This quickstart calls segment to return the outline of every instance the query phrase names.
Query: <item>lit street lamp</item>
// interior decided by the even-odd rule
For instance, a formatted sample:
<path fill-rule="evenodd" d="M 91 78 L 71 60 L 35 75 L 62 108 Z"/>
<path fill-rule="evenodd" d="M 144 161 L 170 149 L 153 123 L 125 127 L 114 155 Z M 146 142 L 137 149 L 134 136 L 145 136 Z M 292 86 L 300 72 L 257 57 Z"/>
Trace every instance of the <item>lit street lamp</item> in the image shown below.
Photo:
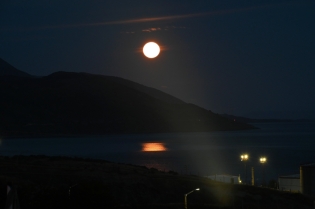
<path fill-rule="evenodd" d="M 195 191 L 199 191 L 200 189 L 201 188 L 197 188 L 193 190 L 184 195 L 185 199 L 185 209 L 187 209 L 187 196 L 193 192 Z"/>
<path fill-rule="evenodd" d="M 248 154 L 244 154 L 239 157 L 241 157 L 241 161 L 244 161 L 245 167 L 245 184 L 247 184 L 247 175 L 246 162 L 249 158 L 249 155 Z"/>
<path fill-rule="evenodd" d="M 262 165 L 262 186 L 266 185 L 265 184 L 265 178 L 264 165 L 267 161 L 267 158 L 265 157 L 261 157 L 259 160 Z"/>

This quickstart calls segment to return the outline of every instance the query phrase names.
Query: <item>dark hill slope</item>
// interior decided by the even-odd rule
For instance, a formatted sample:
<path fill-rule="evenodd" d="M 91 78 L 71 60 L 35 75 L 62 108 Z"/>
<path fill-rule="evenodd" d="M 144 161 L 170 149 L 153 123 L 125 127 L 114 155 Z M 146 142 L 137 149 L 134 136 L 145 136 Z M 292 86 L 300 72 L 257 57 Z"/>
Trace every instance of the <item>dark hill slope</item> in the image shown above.
<path fill-rule="evenodd" d="M 74 73 L 58 72 L 45 77 L 37 78 L 33 77 L 8 81 L 2 80 L 0 86 L 0 115 L 1 113 L 0 127 L 1 135 L 6 136 L 60 135 L 77 134 L 134 133 L 171 132 L 233 130 L 247 129 L 252 127 L 243 123 L 237 123 L 194 105 L 185 103 L 171 96 L 152 89 L 148 92 L 154 92 L 156 93 L 152 96 L 145 92 L 150 89 L 130 81 L 115 77 L 88 74 L 84 73 Z"/>
<path fill-rule="evenodd" d="M 132 82 L 128 80 L 117 77 L 111 77 L 112 81 L 118 84 L 120 84 L 133 89 L 149 95 L 157 99 L 162 100 L 169 103 L 180 104 L 186 104 L 183 101 L 175 97 L 165 93 L 159 90 L 152 88 L 144 86 L 135 82 Z"/>
<path fill-rule="evenodd" d="M 0 57 L 0 76 L 14 76 L 27 77 L 31 77 L 31 75 L 17 69 L 2 59 Z"/>

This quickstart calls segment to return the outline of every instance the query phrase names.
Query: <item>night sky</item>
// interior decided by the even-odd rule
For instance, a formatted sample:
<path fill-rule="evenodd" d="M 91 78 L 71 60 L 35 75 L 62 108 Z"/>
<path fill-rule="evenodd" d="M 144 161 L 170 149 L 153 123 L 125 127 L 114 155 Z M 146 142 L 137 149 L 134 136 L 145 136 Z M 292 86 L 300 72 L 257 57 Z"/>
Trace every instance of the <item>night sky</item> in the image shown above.
<path fill-rule="evenodd" d="M 154 1 L 144 0 L 91 1 L 37 0 L 2 0 L 0 4 L 0 57 L 18 69 L 33 75 L 45 76 L 58 71 L 85 72 L 96 74 L 117 76 L 164 91 L 189 103 L 193 103 L 216 113 L 223 113 L 260 118 L 315 118 L 315 0 L 286 1 L 274 0 L 270 1 L 218 0 L 158 0 Z M 142 47 L 148 41 L 156 41 L 163 49 L 156 59 L 145 58 L 142 53 Z"/>

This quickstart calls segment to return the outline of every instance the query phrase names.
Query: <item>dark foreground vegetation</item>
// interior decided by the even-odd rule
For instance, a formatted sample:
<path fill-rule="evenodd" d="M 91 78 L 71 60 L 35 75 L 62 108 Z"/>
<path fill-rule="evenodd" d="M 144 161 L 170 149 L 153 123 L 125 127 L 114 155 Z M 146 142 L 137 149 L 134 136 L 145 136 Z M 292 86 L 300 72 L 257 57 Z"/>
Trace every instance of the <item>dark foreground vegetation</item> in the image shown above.
<path fill-rule="evenodd" d="M 4 208 L 6 197 L 6 186 L 9 181 L 16 186 L 20 205 L 22 209 L 71 208 L 95 208 L 150 208 L 154 209 L 169 208 L 180 209 L 184 208 L 184 195 L 196 188 L 200 188 L 200 191 L 196 191 L 188 195 L 188 208 L 194 209 L 219 208 L 233 209 L 244 208 L 258 209 L 265 208 L 271 209 L 294 208 L 304 209 L 313 208 L 314 197 L 310 197 L 299 194 L 286 193 L 271 189 L 240 185 L 218 183 L 202 177 L 180 175 L 173 171 L 162 172 L 152 168 L 123 164 L 112 163 L 106 161 L 63 157 L 33 156 L 15 156 L 13 157 L 0 157 L 0 208 Z"/>

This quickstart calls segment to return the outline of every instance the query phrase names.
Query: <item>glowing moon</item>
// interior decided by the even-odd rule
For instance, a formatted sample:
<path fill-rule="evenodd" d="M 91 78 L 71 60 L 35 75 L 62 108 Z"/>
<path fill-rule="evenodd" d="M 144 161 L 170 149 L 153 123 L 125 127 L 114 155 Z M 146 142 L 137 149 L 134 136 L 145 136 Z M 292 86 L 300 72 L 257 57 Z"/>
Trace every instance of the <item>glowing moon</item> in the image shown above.
<path fill-rule="evenodd" d="M 158 56 L 160 52 L 160 48 L 159 45 L 154 42 L 149 42 L 145 44 L 143 48 L 143 52 L 146 57 L 150 58 L 154 58 Z"/>

